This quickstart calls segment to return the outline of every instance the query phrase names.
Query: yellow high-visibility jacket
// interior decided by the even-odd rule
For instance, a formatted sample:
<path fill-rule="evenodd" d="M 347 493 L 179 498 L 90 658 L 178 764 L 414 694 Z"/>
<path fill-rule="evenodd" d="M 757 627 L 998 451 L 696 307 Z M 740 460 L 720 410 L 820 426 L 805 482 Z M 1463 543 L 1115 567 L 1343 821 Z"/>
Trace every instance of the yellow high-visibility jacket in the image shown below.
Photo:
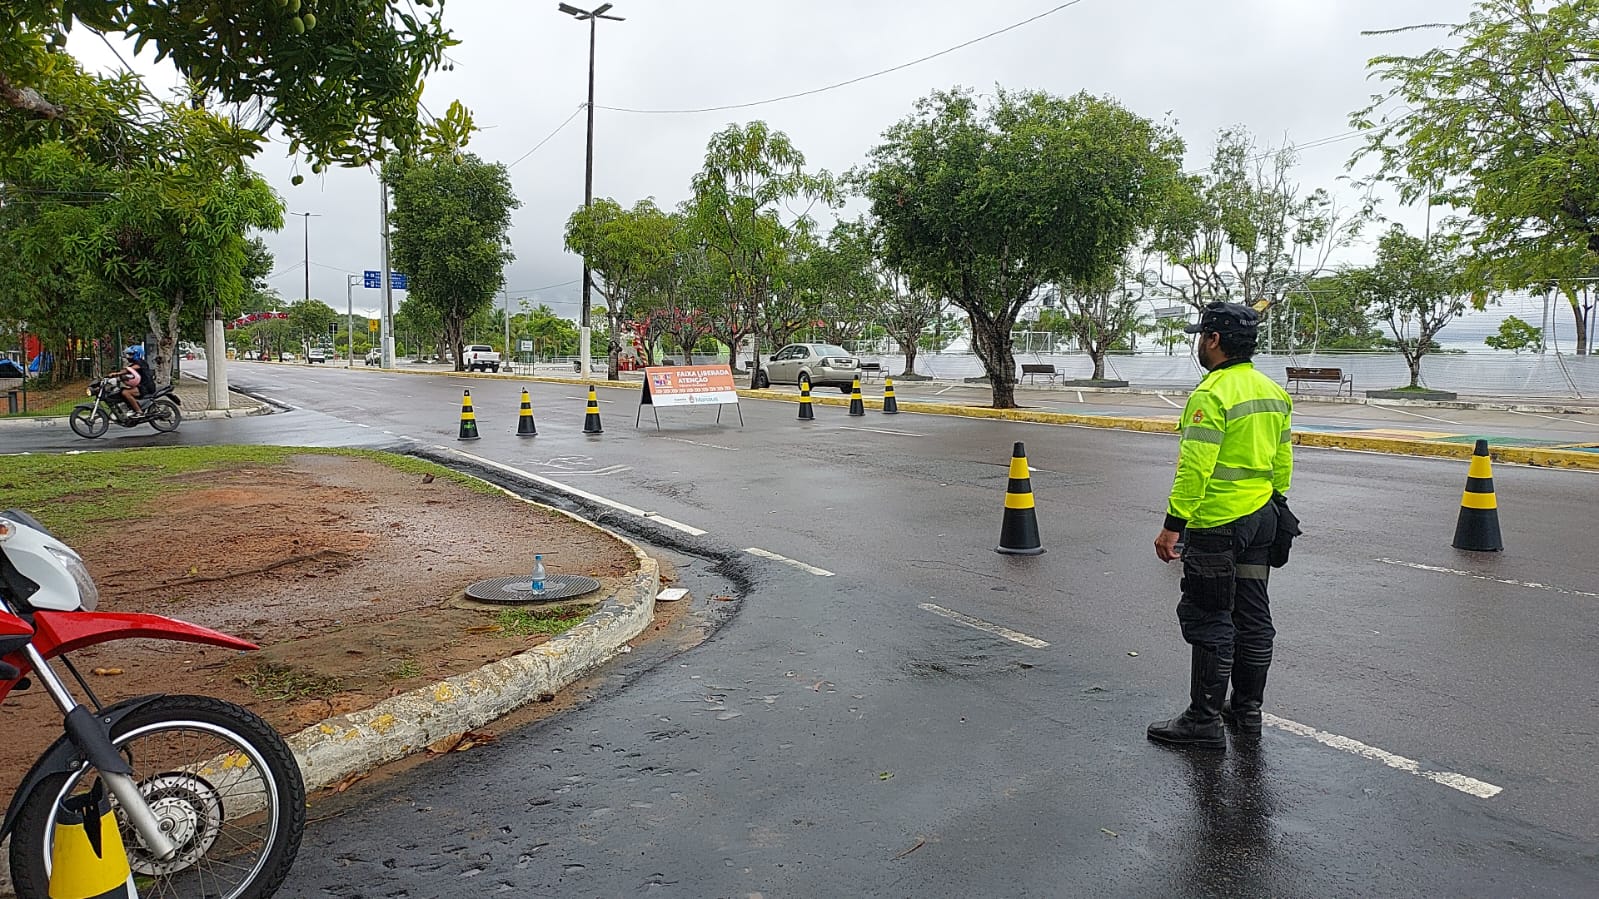
<path fill-rule="evenodd" d="M 1208 373 L 1189 398 L 1178 426 L 1181 436 L 1178 465 L 1167 509 L 1166 529 L 1219 527 L 1251 514 L 1270 501 L 1273 491 L 1287 494 L 1292 478 L 1291 399 L 1285 390 L 1246 361 L 1228 362 Z"/>

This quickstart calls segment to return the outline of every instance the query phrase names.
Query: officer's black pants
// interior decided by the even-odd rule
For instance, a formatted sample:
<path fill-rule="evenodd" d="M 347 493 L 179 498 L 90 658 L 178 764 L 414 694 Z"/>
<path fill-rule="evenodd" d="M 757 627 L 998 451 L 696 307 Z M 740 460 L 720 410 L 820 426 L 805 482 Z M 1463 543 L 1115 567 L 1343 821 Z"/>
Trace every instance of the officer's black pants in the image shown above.
<path fill-rule="evenodd" d="M 1230 524 L 1214 528 L 1188 529 L 1184 560 L 1183 596 L 1176 609 L 1184 638 L 1189 644 L 1215 653 L 1224 670 L 1230 670 L 1235 659 L 1240 664 L 1264 668 L 1270 666 L 1275 631 L 1272 623 L 1268 595 L 1269 551 L 1276 533 L 1276 508 L 1269 500 L 1262 508 Z M 1220 585 L 1230 556 L 1232 581 L 1229 589 Z"/>

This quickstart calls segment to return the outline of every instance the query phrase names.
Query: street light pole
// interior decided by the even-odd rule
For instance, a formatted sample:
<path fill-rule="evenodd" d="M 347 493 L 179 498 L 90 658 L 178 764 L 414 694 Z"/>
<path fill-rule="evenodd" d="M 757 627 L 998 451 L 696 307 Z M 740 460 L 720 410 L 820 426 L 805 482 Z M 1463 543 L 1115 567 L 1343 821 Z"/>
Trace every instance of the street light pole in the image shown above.
<path fill-rule="evenodd" d="M 347 369 L 353 368 L 353 300 L 352 296 L 353 286 L 358 276 L 354 274 L 347 274 L 347 348 L 346 353 Z"/>
<path fill-rule="evenodd" d="M 305 286 L 304 299 L 309 300 L 310 296 L 309 283 L 310 279 L 309 264 L 309 218 L 313 216 L 320 217 L 320 214 L 305 212 L 297 212 L 289 214 L 302 216 L 304 221 L 304 252 Z"/>
<path fill-rule="evenodd" d="M 591 27 L 589 54 L 584 208 L 588 209 L 592 203 L 594 124 L 595 52 L 597 37 L 597 20 L 602 19 L 614 21 L 625 21 L 623 17 L 604 15 L 614 5 L 607 2 L 592 10 L 583 10 L 563 2 L 558 4 L 559 11 L 570 15 L 579 21 L 589 20 Z M 579 363 L 581 377 L 587 377 L 591 359 L 591 312 L 592 272 L 585 254 L 582 276 Z"/>

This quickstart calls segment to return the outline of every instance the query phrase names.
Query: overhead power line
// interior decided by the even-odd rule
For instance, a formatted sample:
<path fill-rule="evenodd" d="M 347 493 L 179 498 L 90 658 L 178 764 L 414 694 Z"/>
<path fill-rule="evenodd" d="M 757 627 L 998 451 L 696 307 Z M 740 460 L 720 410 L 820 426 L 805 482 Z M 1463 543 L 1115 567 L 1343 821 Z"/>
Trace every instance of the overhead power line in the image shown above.
<path fill-rule="evenodd" d="M 521 156 L 507 165 L 507 169 L 513 167 L 533 154 L 551 140 L 580 114 L 585 110 L 586 104 L 579 104 L 578 108 L 565 120 L 544 138 Z"/>
<path fill-rule="evenodd" d="M 1046 11 L 991 32 L 925 56 L 887 68 L 820 87 L 756 101 L 699 108 L 671 109 L 646 109 L 608 106 L 596 104 L 596 108 L 622 113 L 675 115 L 716 112 L 749 108 L 819 94 L 872 79 L 918 65 L 1017 29 L 1079 4 L 1084 0 L 1069 0 Z"/>

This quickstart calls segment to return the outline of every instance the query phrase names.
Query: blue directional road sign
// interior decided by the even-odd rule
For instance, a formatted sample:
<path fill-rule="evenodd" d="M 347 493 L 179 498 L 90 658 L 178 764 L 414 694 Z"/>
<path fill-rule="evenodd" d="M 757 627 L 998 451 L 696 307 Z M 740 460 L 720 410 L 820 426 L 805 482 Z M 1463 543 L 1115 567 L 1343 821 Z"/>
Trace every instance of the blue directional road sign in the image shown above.
<path fill-rule="evenodd" d="M 364 270 L 363 275 L 363 288 L 379 289 L 382 287 L 379 270 Z M 390 281 L 392 288 L 396 290 L 408 290 L 408 279 L 405 274 L 397 272 L 390 272 Z"/>

